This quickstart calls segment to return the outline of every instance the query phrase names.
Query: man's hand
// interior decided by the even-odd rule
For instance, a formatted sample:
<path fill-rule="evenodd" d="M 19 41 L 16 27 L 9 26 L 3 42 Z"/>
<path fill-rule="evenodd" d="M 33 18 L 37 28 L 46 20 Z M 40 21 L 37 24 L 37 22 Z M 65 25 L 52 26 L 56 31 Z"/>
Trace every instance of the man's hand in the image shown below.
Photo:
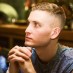
<path fill-rule="evenodd" d="M 24 58 L 25 60 L 30 59 L 32 52 L 31 53 L 31 48 L 27 47 L 23 47 L 15 46 L 15 47 L 11 49 L 8 55 L 8 60 L 11 62 L 15 62 L 16 61 L 20 62 L 24 62 Z"/>
<path fill-rule="evenodd" d="M 34 69 L 30 58 L 32 53 L 31 48 L 29 47 L 23 47 L 15 46 L 15 47 L 11 49 L 8 55 L 8 61 L 9 59 L 10 63 L 14 63 L 14 64 L 17 62 L 20 68 L 23 72 L 24 73 L 24 72 L 27 73 L 36 73 Z M 17 65 L 15 65 L 15 66 L 16 66 Z M 18 67 L 17 66 L 17 68 L 18 68 Z"/>

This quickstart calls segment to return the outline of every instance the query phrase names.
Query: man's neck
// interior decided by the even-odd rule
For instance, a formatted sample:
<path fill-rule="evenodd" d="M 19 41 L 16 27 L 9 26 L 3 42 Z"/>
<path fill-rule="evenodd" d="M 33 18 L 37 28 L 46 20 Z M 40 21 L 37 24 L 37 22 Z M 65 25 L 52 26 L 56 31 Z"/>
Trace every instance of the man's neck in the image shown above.
<path fill-rule="evenodd" d="M 52 43 L 51 43 L 48 45 L 44 47 L 38 48 L 35 49 L 38 56 L 40 60 L 44 61 L 42 62 L 47 62 L 51 60 L 56 54 L 58 46 L 58 43 L 54 42 Z"/>

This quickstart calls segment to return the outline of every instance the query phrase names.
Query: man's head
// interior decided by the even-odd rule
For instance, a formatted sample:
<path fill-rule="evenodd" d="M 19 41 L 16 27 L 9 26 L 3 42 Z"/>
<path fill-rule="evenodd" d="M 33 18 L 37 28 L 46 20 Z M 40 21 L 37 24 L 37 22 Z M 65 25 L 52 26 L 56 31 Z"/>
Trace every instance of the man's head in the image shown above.
<path fill-rule="evenodd" d="M 65 21 L 65 15 L 63 9 L 56 5 L 56 4 L 45 2 L 41 2 L 43 3 L 39 3 L 34 6 L 33 8 L 32 6 L 32 10 L 28 18 L 29 24 L 29 25 L 26 30 L 25 33 L 26 31 L 25 44 L 25 45 L 30 46 L 35 46 L 33 47 L 38 46 L 44 46 L 49 44 L 51 40 L 53 40 L 57 39 L 58 36 L 60 32 L 64 25 Z"/>
<path fill-rule="evenodd" d="M 41 3 L 36 4 L 33 8 L 32 6 L 32 11 L 37 10 L 45 11 L 54 16 L 55 16 L 55 19 L 57 19 L 61 22 L 58 24 L 57 25 L 61 26 L 62 29 L 65 23 L 65 17 L 66 19 L 65 14 L 63 8 L 58 6 L 59 5 L 57 5 L 53 3 L 43 2 Z M 56 25 L 55 23 L 50 26 L 53 26 L 55 24 Z"/>

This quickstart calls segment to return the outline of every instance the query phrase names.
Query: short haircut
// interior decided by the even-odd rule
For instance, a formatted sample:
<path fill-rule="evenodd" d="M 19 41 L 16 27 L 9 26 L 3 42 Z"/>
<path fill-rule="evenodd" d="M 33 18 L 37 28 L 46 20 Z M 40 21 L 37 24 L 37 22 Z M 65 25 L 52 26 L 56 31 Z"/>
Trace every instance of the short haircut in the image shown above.
<path fill-rule="evenodd" d="M 48 12 L 56 16 L 60 19 L 61 25 L 60 25 L 62 29 L 64 26 L 66 18 L 65 14 L 64 9 L 56 4 L 47 2 L 40 2 L 42 3 L 37 3 L 36 5 L 32 7 L 32 11 L 37 10 L 47 11 Z"/>

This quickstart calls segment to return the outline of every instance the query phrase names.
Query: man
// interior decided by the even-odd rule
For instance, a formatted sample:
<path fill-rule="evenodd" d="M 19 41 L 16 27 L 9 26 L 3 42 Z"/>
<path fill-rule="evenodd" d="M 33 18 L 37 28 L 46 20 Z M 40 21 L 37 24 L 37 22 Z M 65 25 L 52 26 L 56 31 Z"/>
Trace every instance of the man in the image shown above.
<path fill-rule="evenodd" d="M 44 2 L 36 4 L 36 6 L 32 7 L 32 10 L 28 18 L 29 24 L 25 32 L 26 33 L 25 40 L 25 45 L 28 47 L 24 47 L 16 46 L 11 49 L 8 55 L 8 58 L 10 63 L 9 68 L 7 72 L 12 73 L 18 73 L 20 70 L 20 73 L 72 73 L 73 67 L 73 52 L 72 48 L 67 47 L 60 44 L 58 42 L 59 35 L 61 31 L 62 30 L 65 23 L 65 17 L 66 19 L 64 12 L 64 10 L 60 7 L 55 4 L 46 2 Z"/>

